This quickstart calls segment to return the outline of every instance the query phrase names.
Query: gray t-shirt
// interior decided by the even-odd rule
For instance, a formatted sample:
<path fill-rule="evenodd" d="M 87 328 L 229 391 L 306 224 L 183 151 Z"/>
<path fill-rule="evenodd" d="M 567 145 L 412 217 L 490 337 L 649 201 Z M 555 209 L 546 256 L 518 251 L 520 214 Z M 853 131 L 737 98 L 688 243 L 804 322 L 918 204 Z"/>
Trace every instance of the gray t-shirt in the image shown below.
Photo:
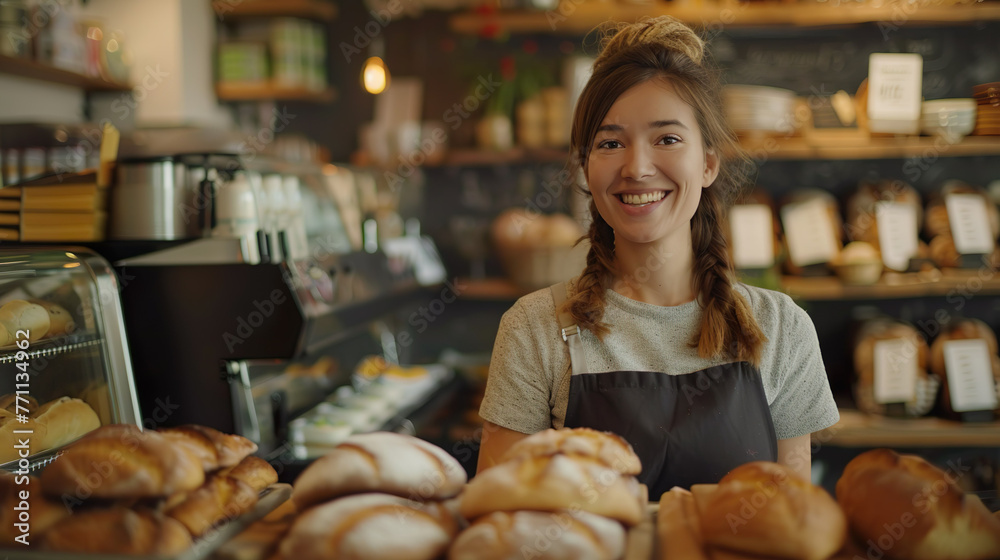
<path fill-rule="evenodd" d="M 572 370 L 567 344 L 562 339 L 550 290 L 542 289 L 521 298 L 502 317 L 493 352 L 486 391 L 480 410 L 481 417 L 497 425 L 526 434 L 564 425 Z M 786 295 L 779 292 L 738 284 L 737 288 L 750 304 L 756 319 L 767 338 L 759 367 L 777 438 L 785 439 L 812 433 L 835 424 L 839 419 L 839 413 L 831 393 L 814 326 L 807 314 Z M 581 331 L 587 364 L 582 372 L 593 373 L 617 371 L 654 371 L 675 375 L 697 372 L 720 363 L 703 359 L 689 343 L 700 326 L 701 308 L 697 300 L 674 307 L 664 307 L 636 301 L 609 290 L 603 319 L 612 329 L 602 342 L 589 331 Z"/>

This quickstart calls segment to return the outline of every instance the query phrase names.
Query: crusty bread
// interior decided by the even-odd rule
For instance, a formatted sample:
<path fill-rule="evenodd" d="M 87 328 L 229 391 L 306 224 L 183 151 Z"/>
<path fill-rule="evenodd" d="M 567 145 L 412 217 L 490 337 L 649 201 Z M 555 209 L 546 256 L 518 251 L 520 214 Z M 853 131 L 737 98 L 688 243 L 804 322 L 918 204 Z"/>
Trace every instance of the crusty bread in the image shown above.
<path fill-rule="evenodd" d="M 331 558 L 378 560 L 430 560 L 438 558 L 444 554 L 457 531 L 456 520 L 441 503 L 421 503 L 386 494 L 372 493 L 344 497 L 307 510 L 297 519 L 280 545 L 280 553 L 285 560 L 325 560 Z"/>
<path fill-rule="evenodd" d="M 458 536 L 449 551 L 448 560 L 521 560 L 528 557 L 537 560 L 618 560 L 625 551 L 625 530 L 619 522 L 586 512 L 547 512 L 519 511 L 515 512 L 496 512 L 480 518 Z"/>
<path fill-rule="evenodd" d="M 243 482 L 252 488 L 257 494 L 278 481 L 278 475 L 274 468 L 265 460 L 252 455 L 247 457 L 236 466 L 220 470 L 216 476 L 226 476 Z"/>
<path fill-rule="evenodd" d="M 376 432 L 351 436 L 327 454 L 308 467 L 294 483 L 293 500 L 300 509 L 347 494 L 370 492 L 381 492 L 418 500 L 438 500 L 450 498 L 458 494 L 467 480 L 467 475 L 459 462 L 440 448 L 417 438 L 389 432 Z"/>
<path fill-rule="evenodd" d="M 22 300 L 12 300 L 0 306 L 0 322 L 5 328 L 8 336 L 12 339 L 9 343 L 14 343 L 18 340 L 16 331 L 23 330 L 28 332 L 27 339 L 33 342 L 43 338 L 48 332 L 50 328 L 50 319 L 49 314 L 42 306 Z"/>
<path fill-rule="evenodd" d="M 76 327 L 75 322 L 71 314 L 63 307 L 50 301 L 35 299 L 31 299 L 29 302 L 40 306 L 45 309 L 49 316 L 50 324 L 46 337 L 50 338 L 70 334 L 75 331 Z"/>
<path fill-rule="evenodd" d="M 528 456 L 549 456 L 559 453 L 574 457 L 585 457 L 595 459 L 625 475 L 638 475 L 641 471 L 641 462 L 628 442 L 616 434 L 586 428 L 564 429 L 549 429 L 530 435 L 511 446 L 503 456 L 501 462 Z"/>
<path fill-rule="evenodd" d="M 135 511 L 122 507 L 82 511 L 63 519 L 51 527 L 43 536 L 43 547 L 52 551 L 79 553 L 173 556 L 185 551 L 192 545 L 192 540 L 186 529 L 174 519 L 145 510 Z"/>
<path fill-rule="evenodd" d="M 67 397 L 61 397 L 38 408 L 34 415 L 36 423 L 45 426 L 44 436 L 38 437 L 39 450 L 45 450 L 60 447 L 100 427 L 101 423 L 95 411 L 85 402 L 79 399 Z"/>
<path fill-rule="evenodd" d="M 839 506 L 826 491 L 801 478 L 784 466 L 770 462 L 758 461 L 744 464 L 734 469 L 721 479 L 716 490 L 705 494 L 694 493 L 704 539 L 709 545 L 739 552 L 795 560 L 825 560 L 842 547 L 847 536 L 847 522 Z"/>
<path fill-rule="evenodd" d="M 213 441 L 206 435 L 199 431 L 180 428 L 165 428 L 157 431 L 169 441 L 185 448 L 200 461 L 204 471 L 209 472 L 219 469 L 219 454 Z"/>
<path fill-rule="evenodd" d="M 37 535 L 43 534 L 48 528 L 70 514 L 69 510 L 60 503 L 49 500 L 43 496 L 38 478 L 0 472 L 0 546 L 24 546 L 13 539 L 23 533 L 14 525 L 21 522 L 18 515 L 27 510 L 29 517 L 29 522 L 24 524 L 30 534 Z M 21 491 L 28 491 L 28 500 L 22 500 L 20 496 Z M 33 541 L 34 537 L 29 537 L 29 542 Z M 23 476 L 23 480 L 18 479 Z"/>
<path fill-rule="evenodd" d="M 618 520 L 630 526 L 637 525 L 643 518 L 643 488 L 634 477 L 621 474 L 596 459 L 557 454 L 552 456 L 525 457 L 501 463 L 481 472 L 471 480 L 460 497 L 460 511 L 466 519 L 472 520 L 495 511 L 535 510 L 540 511 L 586 511 Z"/>
<path fill-rule="evenodd" d="M 659 559 L 664 560 L 684 559 L 691 560 L 707 560 L 704 540 L 701 531 L 697 508 L 691 492 L 679 487 L 675 487 L 662 494 L 659 502 L 656 531 L 659 547 Z"/>
<path fill-rule="evenodd" d="M 199 461 L 182 447 L 175 445 L 153 430 L 144 431 L 133 425 L 116 424 L 102 427 L 88 434 L 66 449 L 64 453 L 43 471 L 41 478 L 45 493 L 53 497 L 73 496 L 83 501 L 91 497 L 104 499 L 164 497 L 174 493 L 194 490 L 204 483 L 205 477 Z"/>
<path fill-rule="evenodd" d="M 200 488 L 187 494 L 184 500 L 166 511 L 167 515 L 181 522 L 191 534 L 196 537 L 203 535 L 216 524 L 234 519 L 251 510 L 258 502 L 258 492 L 242 481 L 225 476 L 214 476 Z"/>
<path fill-rule="evenodd" d="M 193 438 L 200 436 L 208 439 L 215 447 L 218 458 L 218 467 L 231 467 L 238 464 L 249 455 L 257 451 L 258 447 L 254 442 L 242 436 L 234 434 L 227 434 L 209 427 L 197 425 L 185 425 L 172 428 L 164 428 L 161 432 L 185 433 Z"/>
<path fill-rule="evenodd" d="M 980 560 L 1000 557 L 1000 520 L 993 516 L 976 496 L 964 494 L 948 474 L 921 458 L 913 455 L 901 455 L 887 449 L 876 449 L 861 454 L 848 463 L 836 487 L 837 498 L 849 520 L 852 531 L 863 543 L 870 540 L 885 551 L 887 557 L 914 560 Z"/>

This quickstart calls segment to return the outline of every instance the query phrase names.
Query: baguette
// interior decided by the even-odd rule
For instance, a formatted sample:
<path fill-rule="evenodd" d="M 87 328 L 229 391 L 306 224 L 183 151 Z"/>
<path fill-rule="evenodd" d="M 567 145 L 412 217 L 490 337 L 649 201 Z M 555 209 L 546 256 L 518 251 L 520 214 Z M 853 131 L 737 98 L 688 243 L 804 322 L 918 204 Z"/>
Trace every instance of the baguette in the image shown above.
<path fill-rule="evenodd" d="M 278 481 L 278 475 L 274 468 L 265 460 L 255 456 L 248 456 L 239 464 L 234 467 L 221 470 L 217 473 L 217 476 L 226 476 L 245 483 L 258 493 L 270 486 Z"/>
<path fill-rule="evenodd" d="M 27 338 L 31 343 L 45 337 L 51 326 L 49 313 L 42 306 L 23 300 L 12 300 L 0 306 L 0 323 L 5 327 L 8 344 L 13 344 L 17 339 L 17 332 L 22 330 L 28 333 Z"/>
<path fill-rule="evenodd" d="M 62 397 L 44 405 L 37 409 L 34 415 L 36 423 L 45 427 L 44 434 L 38 438 L 38 445 L 40 450 L 53 449 L 64 445 L 100 427 L 101 423 L 95 411 L 86 403 L 82 400 L 68 397 Z"/>
<path fill-rule="evenodd" d="M 43 536 L 43 547 L 52 551 L 78 553 L 144 555 L 173 556 L 185 551 L 192 546 L 191 537 L 183 526 L 172 518 L 145 510 L 135 511 L 122 507 L 99 509 L 79 512 L 63 519 L 51 527 Z"/>
<path fill-rule="evenodd" d="M 660 554 L 658 558 L 662 560 L 686 559 L 693 560 L 708 560 L 701 531 L 697 508 L 691 492 L 679 487 L 674 487 L 660 497 L 656 528 Z"/>
<path fill-rule="evenodd" d="M 529 436 L 512 445 L 500 460 L 503 462 L 527 456 L 549 456 L 559 453 L 574 457 L 583 457 L 596 459 L 606 466 L 626 475 L 638 475 L 641 471 L 641 464 L 631 445 L 618 435 L 586 428 L 574 429 L 548 429 Z"/>
<path fill-rule="evenodd" d="M 255 443 L 242 436 L 234 434 L 227 434 L 209 427 L 197 425 L 186 425 L 177 427 L 160 430 L 162 432 L 171 432 L 175 435 L 179 433 L 183 433 L 194 439 L 207 438 L 216 449 L 218 467 L 231 467 L 238 464 L 249 455 L 257 451 L 258 447 Z"/>
<path fill-rule="evenodd" d="M 479 519 L 459 535 L 449 550 L 448 560 L 521 560 L 526 557 L 538 560 L 616 560 L 622 557 L 625 549 L 626 536 L 623 526 L 616 521 L 584 512 L 550 512 L 518 511 L 514 512 L 495 512 Z"/>
<path fill-rule="evenodd" d="M 234 519 L 251 510 L 257 503 L 258 493 L 246 484 L 236 479 L 224 476 L 214 476 L 200 488 L 187 494 L 184 500 L 167 510 L 166 514 L 180 522 L 195 537 L 202 536 L 215 525 L 225 521 Z"/>

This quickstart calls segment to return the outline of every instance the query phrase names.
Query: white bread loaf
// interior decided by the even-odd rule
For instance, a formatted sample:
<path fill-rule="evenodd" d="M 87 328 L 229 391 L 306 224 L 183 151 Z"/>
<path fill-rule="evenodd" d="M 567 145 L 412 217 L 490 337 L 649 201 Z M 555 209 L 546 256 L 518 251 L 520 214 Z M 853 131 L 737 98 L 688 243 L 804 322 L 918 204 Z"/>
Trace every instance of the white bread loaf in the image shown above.
<path fill-rule="evenodd" d="M 50 329 L 50 315 L 42 306 L 23 300 L 12 300 L 0 306 L 0 322 L 6 329 L 8 344 L 12 344 L 18 340 L 17 331 L 23 330 L 28 332 L 27 340 L 34 342 L 44 337 Z"/>
<path fill-rule="evenodd" d="M 901 455 L 887 449 L 876 449 L 861 454 L 848 463 L 836 487 L 837 498 L 849 520 L 851 529 L 858 539 L 875 547 L 891 558 L 904 558 L 908 560 L 986 560 L 1000 557 L 1000 520 L 993 516 L 976 496 L 964 494 L 948 474 L 919 457 L 912 455 Z"/>
<path fill-rule="evenodd" d="M 623 475 L 595 459 L 558 454 L 551 456 L 526 457 L 497 464 L 474 477 L 460 497 L 460 511 L 466 519 L 472 520 L 496 511 L 536 510 L 541 511 L 586 511 L 621 521 L 631 527 L 640 523 L 644 515 L 644 488 L 631 476 Z"/>
<path fill-rule="evenodd" d="M 417 438 L 389 432 L 376 432 L 351 436 L 327 454 L 308 467 L 294 483 L 293 500 L 300 509 L 344 495 L 367 492 L 380 492 L 418 500 L 439 500 L 453 497 L 460 492 L 467 479 L 465 471 L 457 460 L 438 447 Z"/>
<path fill-rule="evenodd" d="M 758 461 L 740 465 L 722 478 L 714 492 L 699 493 L 692 488 L 699 515 L 702 536 L 710 546 L 774 558 L 794 560 L 825 560 L 841 548 L 847 537 L 847 521 L 839 506 L 826 491 L 801 478 L 784 466 L 770 462 Z"/>
<path fill-rule="evenodd" d="M 459 535 L 449 550 L 448 560 L 521 560 L 528 557 L 537 560 L 618 560 L 625 551 L 625 530 L 619 522 L 586 512 L 547 512 L 519 511 L 515 512 L 495 512 L 479 519 Z"/>
<path fill-rule="evenodd" d="M 40 407 L 35 411 L 34 418 L 36 423 L 45 427 L 44 435 L 37 436 L 40 450 L 53 449 L 67 444 L 100 427 L 100 420 L 94 410 L 85 402 L 79 399 L 67 397 L 61 397 Z"/>
<path fill-rule="evenodd" d="M 371 493 L 348 496 L 311 508 L 299 516 L 280 545 L 280 553 L 285 560 L 323 560 L 331 558 L 377 560 L 432 560 L 441 557 L 447 549 L 458 529 L 454 515 L 441 503 L 421 503 L 386 494 Z"/>
<path fill-rule="evenodd" d="M 503 456 L 501 462 L 512 460 L 528 456 L 547 456 L 562 454 L 574 457 L 583 457 L 597 460 L 602 464 L 626 475 L 638 475 L 641 471 L 641 462 L 628 442 L 616 434 L 585 428 L 565 429 L 549 429 L 530 435 L 511 446 Z"/>
<path fill-rule="evenodd" d="M 701 532 L 699 517 L 694 498 L 691 492 L 679 487 L 675 487 L 662 494 L 659 502 L 656 531 L 659 552 L 658 559 L 665 560 L 685 559 L 690 560 L 707 560 L 705 544 Z"/>

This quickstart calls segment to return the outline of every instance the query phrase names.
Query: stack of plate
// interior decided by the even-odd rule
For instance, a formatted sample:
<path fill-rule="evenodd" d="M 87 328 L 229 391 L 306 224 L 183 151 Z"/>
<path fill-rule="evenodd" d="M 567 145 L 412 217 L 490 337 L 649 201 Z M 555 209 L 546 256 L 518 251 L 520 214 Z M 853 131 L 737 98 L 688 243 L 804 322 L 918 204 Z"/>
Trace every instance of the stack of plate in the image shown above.
<path fill-rule="evenodd" d="M 973 133 L 979 135 L 1000 135 L 1000 81 L 973 86 L 974 97 L 978 106 L 978 114 L 976 120 L 976 126 Z"/>
<path fill-rule="evenodd" d="M 958 99 L 941 99 L 922 102 L 921 128 L 925 134 L 944 136 L 959 139 L 969 134 L 975 128 L 977 111 L 976 100 L 969 98 L 962 98 Z"/>
<path fill-rule="evenodd" d="M 737 131 L 775 133 L 792 133 L 795 128 L 794 110 L 795 106 L 795 93 L 789 90 L 763 86 L 741 85 L 729 85 L 722 90 L 727 116 L 733 129 Z"/>

